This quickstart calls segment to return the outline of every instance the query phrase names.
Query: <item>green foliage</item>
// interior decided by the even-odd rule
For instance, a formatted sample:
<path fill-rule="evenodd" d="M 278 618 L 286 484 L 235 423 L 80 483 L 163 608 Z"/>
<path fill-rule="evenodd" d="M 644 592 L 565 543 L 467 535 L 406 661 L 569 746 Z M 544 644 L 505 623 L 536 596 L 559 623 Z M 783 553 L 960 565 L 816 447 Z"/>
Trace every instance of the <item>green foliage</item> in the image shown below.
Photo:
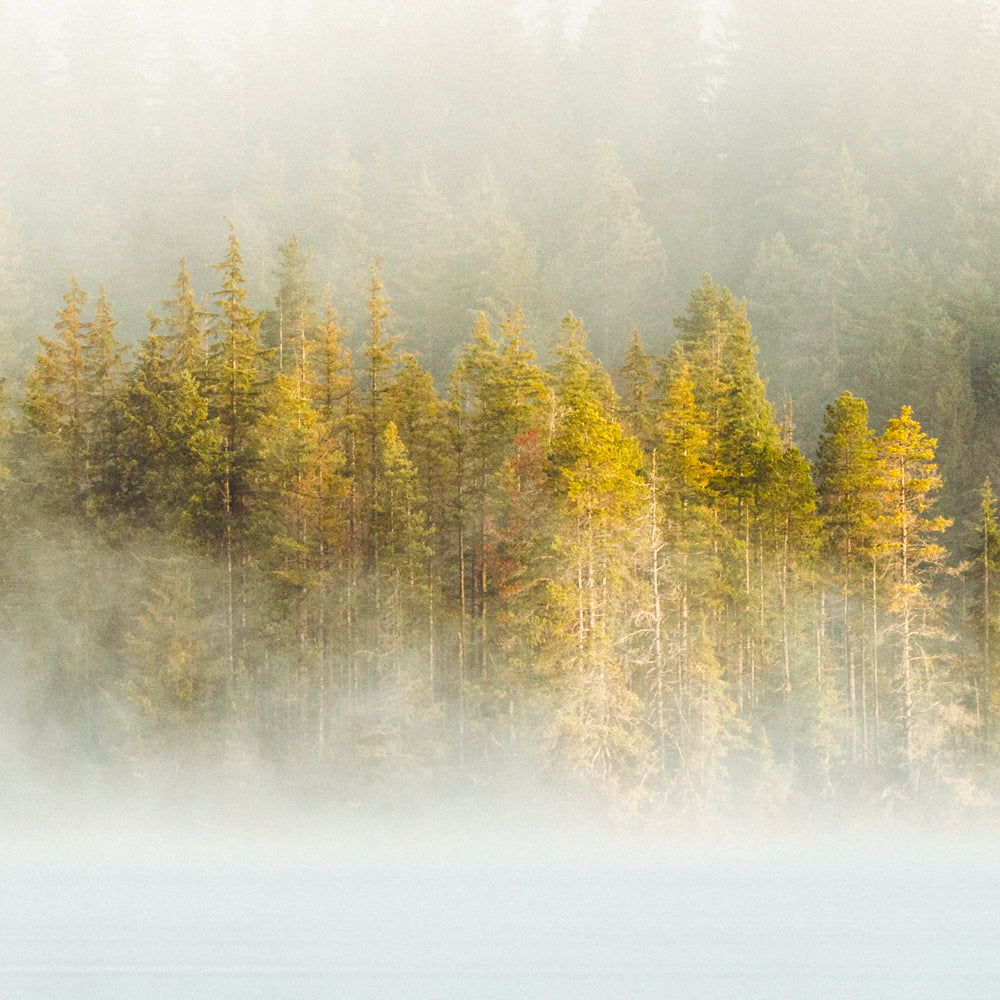
<path fill-rule="evenodd" d="M 808 795 L 850 803 L 860 786 L 918 798 L 924 789 L 982 802 L 970 760 L 992 763 L 995 500 L 984 486 L 970 565 L 944 574 L 946 519 L 930 514 L 941 485 L 934 448 L 906 406 L 876 439 L 864 400 L 845 393 L 829 405 L 813 471 L 768 401 L 745 308 L 706 278 L 694 292 L 658 381 L 636 334 L 626 359 L 624 403 L 572 312 L 563 319 L 550 365 L 539 365 L 517 308 L 495 328 L 481 315 L 452 372 L 446 402 L 417 358 L 398 355 L 379 268 L 370 272 L 365 360 L 356 368 L 334 307 L 315 315 L 301 247 L 285 244 L 282 301 L 298 301 L 298 320 L 281 331 L 279 364 L 260 344 L 261 316 L 250 307 L 239 244 L 232 229 L 211 316 L 202 317 L 184 264 L 163 321 L 154 316 L 132 359 L 124 357 L 103 288 L 92 321 L 81 318 L 86 297 L 75 281 L 26 381 L 23 409 L 7 441 L 13 487 L 0 495 L 7 527 L 28 509 L 24 484 L 46 485 L 49 512 L 70 540 L 98 525 L 109 552 L 135 553 L 119 584 L 131 594 L 113 627 L 99 637 L 93 625 L 77 629 L 52 680 L 94 712 L 101 698 L 114 705 L 116 723 L 88 722 L 91 746 L 107 738 L 137 766 L 156 748 L 180 739 L 213 754 L 238 746 L 276 757 L 306 750 L 319 768 L 368 778 L 452 766 L 486 775 L 508 757 L 543 759 L 549 781 L 588 790 L 619 816 L 719 808 L 731 801 L 765 812 L 793 809 Z M 951 636 L 949 589 L 975 617 L 973 653 Z M 15 591 L 0 591 L 11 635 L 36 637 L 39 625 L 18 603 Z M 96 666 L 102 642 L 116 667 Z M 91 587 L 74 606 L 101 600 Z"/>
<path fill-rule="evenodd" d="M 150 588 L 141 613 L 135 618 L 132 630 L 125 638 L 130 670 L 125 681 L 125 695 L 136 707 L 143 726 L 143 741 L 147 748 L 178 738 L 197 739 L 210 729 L 204 724 L 223 712 L 224 668 L 213 619 L 214 612 L 210 589 L 212 570 L 194 559 L 172 556 L 149 561 L 148 584 Z"/>
<path fill-rule="evenodd" d="M 622 399 L 622 419 L 629 431 L 646 451 L 651 451 L 656 420 L 653 397 L 655 382 L 653 360 L 644 350 L 637 330 L 633 327 L 629 345 L 621 365 L 616 373 L 618 392 Z"/>
<path fill-rule="evenodd" d="M 937 676 L 935 650 L 927 644 L 942 636 L 938 621 L 939 602 L 930 591 L 935 575 L 939 573 L 946 553 L 944 547 L 931 542 L 931 535 L 943 532 L 951 523 L 943 517 L 930 518 L 933 495 L 942 485 L 934 461 L 936 441 L 926 436 L 912 415 L 911 408 L 903 406 L 899 417 L 890 420 L 878 444 L 884 512 L 880 520 L 883 533 L 880 546 L 888 562 L 889 606 L 895 637 L 895 692 L 900 703 L 901 751 L 908 779 L 915 781 L 918 763 L 932 752 L 934 741 L 928 742 L 926 727 L 917 724 L 927 720 L 927 711 L 917 711 L 919 701 L 933 701 Z"/>
<path fill-rule="evenodd" d="M 827 532 L 827 544 L 849 573 L 864 546 L 871 543 L 874 523 L 878 510 L 878 495 L 879 477 L 875 436 L 868 428 L 868 412 L 866 402 L 846 392 L 828 406 L 823 434 L 819 437 L 816 468 L 820 510 Z"/>
<path fill-rule="evenodd" d="M 108 459 L 98 490 L 102 510 L 126 516 L 132 529 L 145 527 L 180 538 L 203 539 L 204 524 L 211 508 L 213 478 L 219 465 L 222 443 L 216 426 L 208 421 L 208 406 L 192 373 L 170 356 L 167 342 L 152 329 L 138 352 L 137 362 L 108 405 L 109 437 Z"/>
<path fill-rule="evenodd" d="M 41 475 L 58 484 L 56 493 L 47 499 L 52 513 L 77 512 L 89 502 L 92 487 L 103 471 L 104 456 L 109 444 L 107 425 L 111 410 L 110 402 L 119 383 L 124 366 L 122 346 L 114 338 L 115 325 L 106 289 L 101 285 L 93 321 L 85 322 L 81 316 L 88 297 L 72 276 L 70 290 L 64 297 L 65 307 L 57 313 L 55 339 L 38 338 L 42 349 L 26 379 L 23 411 L 26 419 L 23 449 L 26 476 Z"/>

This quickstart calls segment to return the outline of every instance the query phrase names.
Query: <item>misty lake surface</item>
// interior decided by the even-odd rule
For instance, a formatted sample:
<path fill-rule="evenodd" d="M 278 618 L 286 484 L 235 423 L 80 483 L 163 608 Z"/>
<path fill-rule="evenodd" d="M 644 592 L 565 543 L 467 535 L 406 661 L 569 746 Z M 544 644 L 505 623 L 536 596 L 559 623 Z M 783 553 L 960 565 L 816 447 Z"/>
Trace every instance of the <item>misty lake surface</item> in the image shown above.
<path fill-rule="evenodd" d="M 6 998 L 278 1000 L 346 1000 L 660 998 L 1000 998 L 1000 851 L 987 840 L 913 842 L 903 835 L 870 842 L 724 844 L 711 849 L 607 843 L 587 846 L 441 847 L 415 839 L 407 849 L 341 845 L 242 849 L 234 840 L 196 849 L 13 847 L 0 858 L 0 995 Z"/>

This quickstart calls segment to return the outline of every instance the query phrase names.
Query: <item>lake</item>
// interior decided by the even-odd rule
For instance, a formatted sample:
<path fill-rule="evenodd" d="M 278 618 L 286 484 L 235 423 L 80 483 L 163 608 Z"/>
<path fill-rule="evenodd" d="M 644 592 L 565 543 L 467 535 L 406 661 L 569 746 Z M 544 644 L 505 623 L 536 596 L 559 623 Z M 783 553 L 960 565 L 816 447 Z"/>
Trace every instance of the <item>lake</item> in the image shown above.
<path fill-rule="evenodd" d="M 283 837 L 247 844 L 236 836 L 131 841 L 127 838 L 8 845 L 0 862 L 0 996 L 12 998 L 278 1000 L 364 1000 L 697 998 L 994 998 L 1000 996 L 1000 857 L 988 838 L 894 835 L 799 838 L 761 835 L 660 842 L 606 836 L 576 843 L 571 837 L 453 837 L 423 827 L 404 836 L 382 838 L 360 831 Z"/>

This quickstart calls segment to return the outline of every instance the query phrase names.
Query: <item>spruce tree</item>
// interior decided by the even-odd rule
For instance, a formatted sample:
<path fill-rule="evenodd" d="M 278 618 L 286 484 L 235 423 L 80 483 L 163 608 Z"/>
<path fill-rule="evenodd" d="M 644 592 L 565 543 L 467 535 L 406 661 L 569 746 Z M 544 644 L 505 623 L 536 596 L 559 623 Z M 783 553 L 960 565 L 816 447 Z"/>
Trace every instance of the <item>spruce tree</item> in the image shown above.
<path fill-rule="evenodd" d="M 766 386 L 757 369 L 757 348 L 751 333 L 745 303 L 737 305 L 728 289 L 719 289 L 706 274 L 700 286 L 692 291 L 686 313 L 676 319 L 678 343 L 689 366 L 696 406 L 707 414 L 708 459 L 713 471 L 712 485 L 715 513 L 725 537 L 719 538 L 723 572 L 730 606 L 727 614 L 738 626 L 729 648 L 720 644 L 716 652 L 735 661 L 738 704 L 754 709 L 759 695 L 762 670 L 770 651 L 765 627 L 768 610 L 767 564 L 764 548 L 766 518 L 782 446 L 772 407 L 766 397 Z"/>
<path fill-rule="evenodd" d="M 361 486 L 359 476 L 360 406 L 351 355 L 345 344 L 347 331 L 342 327 L 336 310 L 328 299 L 316 333 L 316 344 L 312 355 L 313 403 L 318 415 L 318 448 L 312 473 L 317 504 L 316 529 L 317 570 L 326 578 L 317 612 L 323 637 L 324 684 L 332 688 L 335 670 L 339 687 L 348 691 L 357 689 L 357 599 L 361 564 L 360 527 Z"/>
<path fill-rule="evenodd" d="M 459 539 L 462 603 L 475 626 L 473 654 L 476 670 L 484 677 L 488 661 L 489 604 L 494 604 L 506 578 L 516 576 L 527 552 L 516 553 L 508 544 L 508 524 L 520 521 L 522 501 L 531 494 L 532 472 L 526 460 L 547 447 L 548 410 L 550 395 L 547 376 L 537 364 L 534 351 L 524 339 L 525 321 L 520 309 L 516 309 L 500 323 L 499 340 L 493 337 L 487 317 L 481 315 L 452 375 L 453 415 L 457 425 L 455 460 L 459 492 Z"/>
<path fill-rule="evenodd" d="M 429 623 L 423 614 L 428 605 L 434 583 L 428 574 L 432 534 L 426 511 L 426 498 L 421 494 L 418 473 L 393 422 L 389 420 L 382 436 L 380 462 L 383 478 L 383 488 L 379 496 L 376 527 L 380 538 L 381 570 L 385 584 L 380 648 L 385 652 L 396 682 L 402 679 L 403 658 L 407 644 L 425 632 Z M 433 658 L 428 666 L 433 669 Z"/>
<path fill-rule="evenodd" d="M 1000 524 L 997 519 L 997 502 L 990 479 L 986 478 L 981 488 L 979 516 L 970 527 L 975 533 L 975 541 L 971 548 L 972 558 L 968 570 L 975 587 L 975 595 L 971 602 L 970 624 L 972 632 L 979 641 L 981 650 L 981 690 L 977 691 L 977 711 L 983 721 L 985 743 L 989 746 L 994 727 L 992 703 L 995 695 L 996 625 L 1000 615 Z"/>
<path fill-rule="evenodd" d="M 213 516 L 208 524 L 226 568 L 227 592 L 227 643 L 230 674 L 234 682 L 243 676 L 247 667 L 246 631 L 243 626 L 247 597 L 245 586 L 251 552 L 247 544 L 251 534 L 253 513 L 252 478 L 259 460 L 258 441 L 255 433 L 261 412 L 261 379 L 264 356 L 259 341 L 260 315 L 247 305 L 248 294 L 242 272 L 243 256 L 234 228 L 230 222 L 227 253 L 213 268 L 220 274 L 220 288 L 213 294 L 216 309 L 209 331 L 210 353 L 206 383 L 210 401 L 209 416 L 218 425 L 221 442 L 221 459 L 211 507 Z"/>
<path fill-rule="evenodd" d="M 915 787 L 920 763 L 930 749 L 918 728 L 917 697 L 923 694 L 928 700 L 935 690 L 934 651 L 927 643 L 941 637 L 938 606 L 932 587 L 946 553 L 944 547 L 931 541 L 931 537 L 944 531 L 952 521 L 929 514 L 942 483 L 935 464 L 936 441 L 925 435 L 909 407 L 903 406 L 899 417 L 890 419 L 878 444 L 882 481 L 882 519 L 884 527 L 884 545 L 888 560 L 890 605 L 896 657 L 895 685 L 901 733 L 901 756 L 905 774 Z"/>
<path fill-rule="evenodd" d="M 278 372 L 285 371 L 286 362 L 292 364 L 295 350 L 296 331 L 303 321 L 308 330 L 316 319 L 316 301 L 308 274 L 313 255 L 301 246 L 296 235 L 292 236 L 278 247 L 282 263 L 276 273 L 278 280 L 278 290 L 275 300 L 275 312 L 267 317 L 268 322 L 262 326 L 262 341 L 272 352 Z"/>
<path fill-rule="evenodd" d="M 400 338 L 389 334 L 389 328 L 391 299 L 385 295 L 383 282 L 379 272 L 380 262 L 371 264 L 367 303 L 368 329 L 364 354 L 366 360 L 364 372 L 364 433 L 367 445 L 363 459 L 366 463 L 365 493 L 366 507 L 366 525 L 363 533 L 365 566 L 374 584 L 375 613 L 379 614 L 379 594 L 378 589 L 380 541 L 375 527 L 381 492 L 380 443 L 388 418 L 384 398 L 400 360 L 396 348 Z"/>
<path fill-rule="evenodd" d="M 209 355 L 204 326 L 205 317 L 198 307 L 186 261 L 183 257 L 180 262 L 178 277 L 173 286 L 175 293 L 173 298 L 162 303 L 168 309 L 162 319 L 167 331 L 165 335 L 174 364 L 180 369 L 188 371 L 200 384 L 204 383 Z"/>
<path fill-rule="evenodd" d="M 563 629 L 573 637 L 575 652 L 567 665 L 573 668 L 576 684 L 571 731 L 578 733 L 576 751 L 602 779 L 633 777 L 647 748 L 627 662 L 616 640 L 628 630 L 625 598 L 630 588 L 635 549 L 642 543 L 636 531 L 644 507 L 646 490 L 642 475 L 643 458 L 637 440 L 626 435 L 614 416 L 616 399 L 609 377 L 587 349 L 583 323 L 568 313 L 560 328 L 553 373 L 557 417 L 551 445 L 550 490 L 558 518 L 555 543 L 560 554 L 562 585 L 572 597 L 573 620 L 564 622 Z"/>
<path fill-rule="evenodd" d="M 623 406 L 622 421 L 647 453 L 654 448 L 656 416 L 653 399 L 655 380 L 652 358 L 645 352 L 637 330 L 633 326 L 630 342 L 621 365 L 615 375 Z"/>
<path fill-rule="evenodd" d="M 706 413 L 697 407 L 690 367 L 676 344 L 667 361 L 670 371 L 661 405 L 652 475 L 654 495 L 657 502 L 657 529 L 664 541 L 663 553 L 653 567 L 657 592 L 662 590 L 661 580 L 667 580 L 671 609 L 669 621 L 665 621 L 661 601 L 653 616 L 660 647 L 668 639 L 672 665 L 670 683 L 679 726 L 687 726 L 696 680 L 690 672 L 691 660 L 692 622 L 697 614 L 704 622 L 714 576 L 717 572 L 715 498 L 710 485 L 715 473 L 709 461 L 709 436 Z M 656 657 L 657 702 L 666 700 L 658 688 L 667 682 L 661 675 L 666 670 L 662 654 Z M 666 752 L 665 722 L 661 722 L 661 751 Z"/>
<path fill-rule="evenodd" d="M 123 515 L 132 528 L 145 527 L 184 539 L 207 543 L 203 526 L 212 506 L 213 479 L 219 465 L 221 444 L 216 425 L 208 420 L 208 406 L 192 373 L 174 362 L 167 340 L 157 332 L 158 324 L 153 318 L 151 331 L 140 345 L 136 362 L 109 406 L 109 458 L 98 488 L 102 503 L 107 510 Z"/>
<path fill-rule="evenodd" d="M 64 296 L 65 307 L 58 311 L 55 323 L 56 338 L 38 337 L 41 350 L 26 378 L 25 397 L 22 407 L 31 441 L 22 448 L 26 477 L 49 483 L 49 488 L 41 493 L 52 513 L 83 513 L 87 490 L 87 455 L 90 442 L 87 423 L 86 362 L 83 346 L 86 329 L 82 314 L 88 296 L 72 275 L 70 289 Z"/>
<path fill-rule="evenodd" d="M 114 336 L 116 324 L 105 287 L 101 284 L 94 320 L 84 321 L 81 313 L 88 297 L 72 276 L 70 290 L 64 297 L 65 307 L 56 314 L 56 339 L 38 338 L 42 349 L 27 377 L 23 410 L 29 432 L 40 447 L 29 448 L 38 454 L 26 456 L 25 474 L 51 476 L 54 488 L 47 503 L 52 513 L 85 514 L 95 483 L 102 474 L 108 447 L 108 421 L 111 399 L 124 371 L 124 349 Z"/>
<path fill-rule="evenodd" d="M 870 560 L 880 501 L 881 472 L 877 460 L 877 440 L 868 426 L 868 410 L 865 401 L 845 391 L 836 401 L 827 406 L 823 432 L 818 441 L 816 460 L 818 511 L 824 528 L 825 550 L 840 580 L 839 634 L 843 675 L 851 728 L 852 758 L 857 759 L 859 746 L 867 746 L 867 705 L 861 694 L 866 679 L 858 673 L 867 669 L 862 654 L 866 637 L 870 649 L 876 637 L 870 634 L 864 609 L 869 588 L 865 568 Z"/>
<path fill-rule="evenodd" d="M 85 327 L 82 343 L 82 350 L 85 366 L 85 421 L 88 431 L 87 456 L 88 478 L 92 483 L 101 476 L 111 444 L 109 440 L 109 421 L 112 397 L 120 384 L 125 370 L 125 348 L 116 339 L 115 330 L 119 322 L 113 317 L 109 295 L 103 282 L 99 287 L 94 317 Z"/>

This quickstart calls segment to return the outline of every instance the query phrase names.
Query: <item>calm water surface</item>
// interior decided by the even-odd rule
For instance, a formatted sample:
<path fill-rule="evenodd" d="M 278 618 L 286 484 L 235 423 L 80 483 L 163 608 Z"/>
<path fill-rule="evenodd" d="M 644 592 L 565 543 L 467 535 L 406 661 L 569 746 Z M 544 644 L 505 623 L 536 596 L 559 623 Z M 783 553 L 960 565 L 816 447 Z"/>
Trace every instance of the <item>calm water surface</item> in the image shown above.
<path fill-rule="evenodd" d="M 797 847 L 735 845 L 707 850 L 604 847 L 446 850 L 365 850 L 362 845 L 298 851 L 289 848 L 244 850 L 219 844 L 203 850 L 7 850 L 0 859 L 0 996 L 14 1000 L 208 999 L 225 1000 L 334 998 L 338 1000 L 636 998 L 993 998 L 1000 997 L 1000 850 L 970 842 L 913 846 L 903 836 L 896 842 Z"/>

